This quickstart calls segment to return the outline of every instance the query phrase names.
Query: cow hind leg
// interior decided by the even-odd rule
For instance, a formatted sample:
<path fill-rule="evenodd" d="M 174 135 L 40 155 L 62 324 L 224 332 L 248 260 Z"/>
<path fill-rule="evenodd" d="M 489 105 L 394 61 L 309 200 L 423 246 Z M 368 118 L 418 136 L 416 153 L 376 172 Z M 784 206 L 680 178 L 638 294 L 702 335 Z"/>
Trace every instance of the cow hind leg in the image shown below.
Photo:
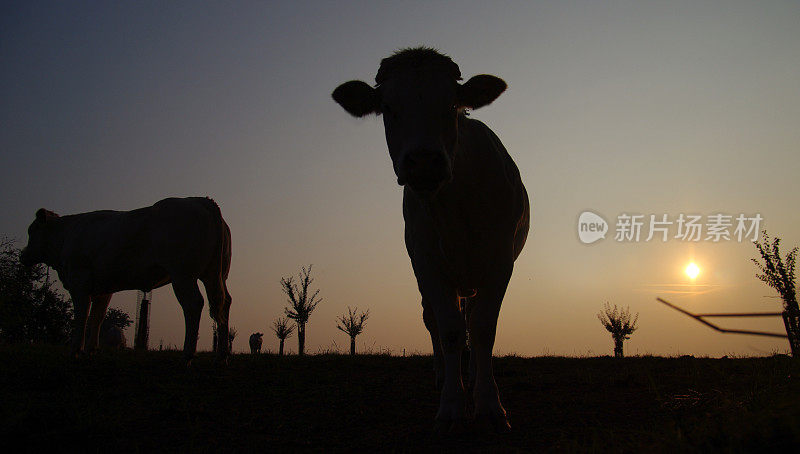
<path fill-rule="evenodd" d="M 473 393 L 476 420 L 486 420 L 499 432 L 508 432 L 510 428 L 505 410 L 500 401 L 498 390 L 493 374 L 492 359 L 492 353 L 495 340 L 497 321 L 501 304 L 503 299 L 510 275 L 510 271 L 505 275 L 501 276 L 494 285 L 481 289 L 476 296 L 469 318 L 469 324 L 471 347 L 474 352 L 475 366 L 475 377 Z"/>
<path fill-rule="evenodd" d="M 99 341 L 100 329 L 108 308 L 112 294 L 105 294 L 103 295 L 95 295 L 91 297 L 91 307 L 88 320 L 88 331 L 85 348 L 88 354 L 97 350 Z"/>
<path fill-rule="evenodd" d="M 200 320 L 204 303 L 203 299 L 198 287 L 196 279 L 183 277 L 177 278 L 173 277 L 172 288 L 184 312 L 185 324 L 185 331 L 184 354 L 186 360 L 190 362 L 196 352 Z"/>
<path fill-rule="evenodd" d="M 231 302 L 231 297 L 227 289 L 225 281 L 218 275 L 201 278 L 205 288 L 212 314 L 211 315 L 217 324 L 217 359 L 221 362 L 226 362 L 230 352 L 229 331 L 229 314 Z"/>
<path fill-rule="evenodd" d="M 440 340 L 434 310 L 430 307 L 430 303 L 423 299 L 422 303 L 423 307 L 423 319 L 426 327 L 430 334 L 433 349 L 435 380 L 435 390 L 441 390 L 444 382 L 444 359 Z"/>

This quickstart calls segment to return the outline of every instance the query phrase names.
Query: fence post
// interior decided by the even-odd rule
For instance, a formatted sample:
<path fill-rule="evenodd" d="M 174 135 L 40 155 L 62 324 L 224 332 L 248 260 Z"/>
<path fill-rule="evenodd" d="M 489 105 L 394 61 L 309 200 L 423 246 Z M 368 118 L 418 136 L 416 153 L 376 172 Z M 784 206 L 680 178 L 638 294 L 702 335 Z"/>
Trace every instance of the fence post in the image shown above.
<path fill-rule="evenodd" d="M 150 302 L 145 295 L 141 300 L 137 319 L 137 323 L 134 344 L 134 349 L 139 350 L 148 350 L 149 338 L 149 322 Z"/>

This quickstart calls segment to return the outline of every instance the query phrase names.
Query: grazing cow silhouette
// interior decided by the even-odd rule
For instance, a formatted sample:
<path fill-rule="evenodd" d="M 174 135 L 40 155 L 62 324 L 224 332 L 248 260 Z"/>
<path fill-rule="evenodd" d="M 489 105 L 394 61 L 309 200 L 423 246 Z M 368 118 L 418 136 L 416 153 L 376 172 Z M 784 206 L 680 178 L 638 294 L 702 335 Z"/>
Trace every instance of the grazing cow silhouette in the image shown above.
<path fill-rule="evenodd" d="M 261 353 L 262 341 L 263 333 L 252 333 L 249 339 L 249 343 L 251 352 L 251 354 Z"/>
<path fill-rule="evenodd" d="M 436 418 L 438 430 L 447 430 L 465 417 L 465 395 L 462 382 L 460 359 L 468 324 L 474 367 L 474 405 L 476 418 L 487 419 L 501 432 L 511 429 L 500 400 L 492 369 L 492 354 L 499 310 L 516 260 L 525 243 L 529 227 L 529 200 L 517 167 L 496 135 L 484 124 L 466 116 L 465 108 L 477 109 L 494 101 L 507 87 L 504 81 L 492 75 L 477 75 L 460 85 L 460 69 L 450 58 L 430 48 L 421 47 L 402 50 L 382 60 L 373 87 L 362 81 L 346 82 L 335 89 L 332 96 L 347 112 L 357 117 L 373 113 L 382 115 L 387 143 L 398 184 L 404 186 L 403 209 L 406 245 L 422 298 L 423 318 L 433 344 L 438 383 L 442 386 L 439 409 Z M 459 308 L 459 297 L 469 297 L 466 306 L 466 321 Z"/>
<path fill-rule="evenodd" d="M 220 339 L 219 358 L 225 360 L 228 354 L 228 320 L 231 298 L 226 286 L 231 256 L 231 242 L 230 231 L 222 216 L 218 205 L 210 198 L 166 198 L 151 206 L 130 211 L 100 211 L 64 216 L 40 208 L 28 230 L 29 240 L 20 257 L 22 264 L 44 263 L 55 269 L 65 289 L 70 293 L 74 306 L 74 320 L 71 348 L 72 355 L 96 349 L 100 326 L 113 293 L 124 290 L 148 291 L 170 283 L 183 310 L 185 319 L 184 355 L 189 361 L 195 354 L 200 320 L 204 301 L 197 284 L 198 279 L 204 283 L 212 317 L 217 323 L 224 339 Z M 89 334 L 86 340 L 87 318 Z"/>

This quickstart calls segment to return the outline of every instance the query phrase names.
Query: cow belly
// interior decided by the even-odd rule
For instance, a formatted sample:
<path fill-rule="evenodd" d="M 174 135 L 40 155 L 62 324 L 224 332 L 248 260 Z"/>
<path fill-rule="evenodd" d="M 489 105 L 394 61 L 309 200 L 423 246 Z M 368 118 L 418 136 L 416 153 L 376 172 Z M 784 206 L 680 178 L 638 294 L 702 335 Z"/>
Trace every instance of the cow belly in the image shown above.
<path fill-rule="evenodd" d="M 147 291 L 166 285 L 170 282 L 170 278 L 165 269 L 164 269 L 156 265 L 154 265 L 144 270 L 139 276 L 136 283 L 137 285 L 136 289 Z"/>
<path fill-rule="evenodd" d="M 152 265 L 137 271 L 130 270 L 126 273 L 108 273 L 111 275 L 103 276 L 96 280 L 94 288 L 94 293 L 111 293 L 126 290 L 134 290 L 149 291 L 160 287 L 170 283 L 170 278 L 165 269 L 157 265 Z"/>
<path fill-rule="evenodd" d="M 488 234 L 483 235 L 473 232 L 451 231 L 449 237 L 440 237 L 430 224 L 425 226 L 418 224 L 409 228 L 406 237 L 408 251 L 416 272 L 428 272 L 441 273 L 458 292 L 459 296 L 468 297 L 474 296 L 476 289 L 482 287 L 498 268 L 513 262 L 513 234 L 496 235 L 507 241 L 501 241 Z"/>
<path fill-rule="evenodd" d="M 487 275 L 491 273 L 491 269 L 487 268 L 487 264 L 486 259 L 482 260 L 476 260 L 475 254 L 470 254 L 469 249 L 462 254 L 456 254 L 453 259 L 447 259 L 448 264 L 454 279 L 459 296 L 468 297 L 474 296 L 475 290 L 483 285 Z"/>

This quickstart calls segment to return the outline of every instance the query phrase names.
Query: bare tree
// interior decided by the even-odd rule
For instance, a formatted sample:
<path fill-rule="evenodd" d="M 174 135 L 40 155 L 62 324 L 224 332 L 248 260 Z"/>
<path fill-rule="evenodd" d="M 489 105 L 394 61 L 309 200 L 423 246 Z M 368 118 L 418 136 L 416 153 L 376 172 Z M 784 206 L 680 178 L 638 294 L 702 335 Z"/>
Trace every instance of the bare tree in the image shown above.
<path fill-rule="evenodd" d="M 231 352 L 233 351 L 232 347 L 235 338 L 238 333 L 238 332 L 235 328 L 231 327 L 229 329 L 229 338 L 228 336 L 229 344 L 228 348 L 229 347 L 228 351 Z"/>
<path fill-rule="evenodd" d="M 284 340 L 288 337 L 294 332 L 295 326 L 289 324 L 289 319 L 285 317 L 276 319 L 273 323 L 272 331 L 273 330 L 280 341 L 279 348 L 279 356 L 283 356 L 284 352 Z"/>
<path fill-rule="evenodd" d="M 756 273 L 756 277 L 778 291 L 783 301 L 784 310 L 783 315 L 784 322 L 793 357 L 800 357 L 800 311 L 796 297 L 795 270 L 796 258 L 798 251 L 797 247 L 793 248 L 783 259 L 780 253 L 780 238 L 775 237 L 771 244 L 767 231 L 762 231 L 762 244 L 756 241 L 754 243 L 764 262 L 763 264 L 756 259 L 751 259 L 762 273 Z"/>
<path fill-rule="evenodd" d="M 613 309 L 607 301 L 604 306 L 604 310 L 597 314 L 598 318 L 603 325 L 611 334 L 614 341 L 614 356 L 620 358 L 624 356 L 623 351 L 623 341 L 629 339 L 631 334 L 637 329 L 636 324 L 638 320 L 638 312 L 631 322 L 630 308 L 622 309 L 614 305 Z"/>
<path fill-rule="evenodd" d="M 322 300 L 319 296 L 319 289 L 312 292 L 308 289 L 314 280 L 311 276 L 312 264 L 307 267 L 303 267 L 295 280 L 295 276 L 281 278 L 281 283 L 282 289 L 287 296 L 290 307 L 285 308 L 285 314 L 296 322 L 298 337 L 298 354 L 302 356 L 304 353 L 306 330 L 306 326 L 311 314 L 317 306 Z"/>
<path fill-rule="evenodd" d="M 350 338 L 350 354 L 355 356 L 355 340 L 358 335 L 362 333 L 365 322 L 369 316 L 369 310 L 358 314 L 358 308 L 352 309 L 348 305 L 348 313 L 337 318 L 337 329 L 347 334 Z"/>

